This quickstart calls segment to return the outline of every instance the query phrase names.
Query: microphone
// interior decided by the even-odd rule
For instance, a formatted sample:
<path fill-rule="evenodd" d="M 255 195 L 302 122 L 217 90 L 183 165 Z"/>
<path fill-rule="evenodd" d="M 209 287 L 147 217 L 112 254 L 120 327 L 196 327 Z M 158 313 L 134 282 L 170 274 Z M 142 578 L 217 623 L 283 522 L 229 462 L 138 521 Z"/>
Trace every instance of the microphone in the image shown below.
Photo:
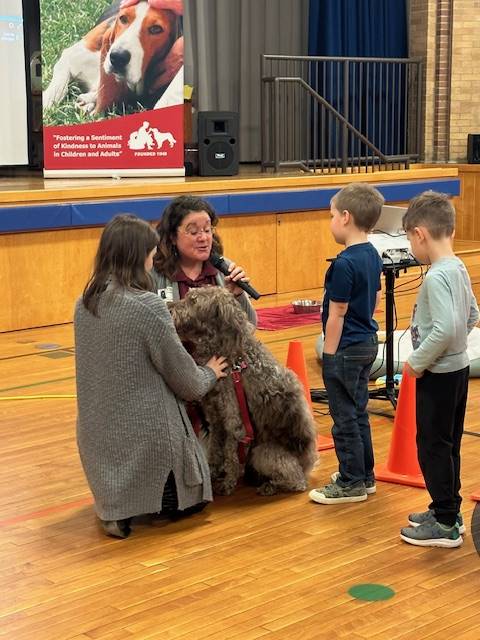
<path fill-rule="evenodd" d="M 222 256 L 215 253 L 212 253 L 209 259 L 212 265 L 216 268 L 223 274 L 227 276 L 230 275 L 228 268 L 229 266 Z M 233 283 L 238 286 L 255 300 L 259 299 L 261 294 L 256 291 L 251 285 L 241 280 L 238 280 Z"/>

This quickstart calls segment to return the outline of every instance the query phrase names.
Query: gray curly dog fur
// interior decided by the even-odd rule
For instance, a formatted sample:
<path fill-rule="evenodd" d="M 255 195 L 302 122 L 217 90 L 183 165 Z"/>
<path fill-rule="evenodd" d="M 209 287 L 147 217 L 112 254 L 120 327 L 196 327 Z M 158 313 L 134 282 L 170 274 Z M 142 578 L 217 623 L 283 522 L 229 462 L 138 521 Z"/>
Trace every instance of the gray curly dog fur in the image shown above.
<path fill-rule="evenodd" d="M 184 299 L 172 305 L 171 310 L 175 325 L 181 339 L 193 345 L 193 356 L 199 364 L 204 365 L 212 355 L 225 355 L 231 365 L 243 360 L 248 364 L 242 373 L 242 380 L 255 433 L 255 439 L 249 450 L 245 468 L 245 478 L 258 486 L 257 491 L 263 495 L 272 495 L 278 492 L 303 491 L 307 489 L 307 478 L 316 461 L 316 429 L 310 409 L 305 398 L 303 388 L 296 375 L 277 362 L 271 354 L 253 335 L 254 329 L 232 294 L 222 287 L 206 287 L 190 290 Z M 245 434 L 231 375 L 221 379 L 202 401 L 202 408 L 209 425 L 209 431 L 207 448 L 214 493 L 226 495 L 233 493 L 243 469 L 238 458 L 238 443 Z"/>

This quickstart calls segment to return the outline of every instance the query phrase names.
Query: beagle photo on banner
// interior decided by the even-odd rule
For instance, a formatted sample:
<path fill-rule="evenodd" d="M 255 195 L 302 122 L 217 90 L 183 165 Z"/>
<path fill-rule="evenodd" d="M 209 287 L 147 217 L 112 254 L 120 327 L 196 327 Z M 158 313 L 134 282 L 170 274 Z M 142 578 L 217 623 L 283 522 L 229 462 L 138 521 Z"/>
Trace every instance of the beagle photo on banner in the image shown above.
<path fill-rule="evenodd" d="M 183 146 L 182 133 L 178 128 L 179 120 L 183 120 L 183 2 L 178 0 L 41 0 L 42 60 L 44 126 L 46 131 L 45 170 L 63 168 L 85 170 L 91 168 L 142 169 L 183 166 Z"/>

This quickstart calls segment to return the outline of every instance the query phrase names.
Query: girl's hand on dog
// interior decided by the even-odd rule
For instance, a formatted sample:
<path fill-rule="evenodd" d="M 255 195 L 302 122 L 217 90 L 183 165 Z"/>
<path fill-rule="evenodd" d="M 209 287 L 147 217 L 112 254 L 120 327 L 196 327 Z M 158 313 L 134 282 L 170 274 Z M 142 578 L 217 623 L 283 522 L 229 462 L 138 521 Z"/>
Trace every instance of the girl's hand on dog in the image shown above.
<path fill-rule="evenodd" d="M 242 267 L 238 266 L 232 261 L 229 265 L 229 275 L 225 277 L 225 286 L 233 295 L 238 296 L 242 294 L 243 290 L 239 286 L 235 284 L 236 281 L 241 280 L 246 283 L 250 281 Z"/>
<path fill-rule="evenodd" d="M 227 376 L 227 372 L 225 370 L 228 366 L 228 360 L 223 356 L 213 356 L 205 365 L 213 370 L 216 376 L 217 380 Z"/>

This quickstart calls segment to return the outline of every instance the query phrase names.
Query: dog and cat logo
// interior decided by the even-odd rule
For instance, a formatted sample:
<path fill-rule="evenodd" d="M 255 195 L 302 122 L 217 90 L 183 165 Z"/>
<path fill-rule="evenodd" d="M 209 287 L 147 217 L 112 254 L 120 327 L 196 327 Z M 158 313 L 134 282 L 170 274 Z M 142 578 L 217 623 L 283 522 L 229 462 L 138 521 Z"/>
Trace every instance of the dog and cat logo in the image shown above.
<path fill-rule="evenodd" d="M 171 149 L 176 144 L 176 140 L 171 132 L 162 132 L 158 129 L 154 127 L 151 127 L 149 121 L 144 121 L 142 125 L 136 130 L 131 133 L 127 145 L 132 150 L 161 150 L 166 141 Z"/>

